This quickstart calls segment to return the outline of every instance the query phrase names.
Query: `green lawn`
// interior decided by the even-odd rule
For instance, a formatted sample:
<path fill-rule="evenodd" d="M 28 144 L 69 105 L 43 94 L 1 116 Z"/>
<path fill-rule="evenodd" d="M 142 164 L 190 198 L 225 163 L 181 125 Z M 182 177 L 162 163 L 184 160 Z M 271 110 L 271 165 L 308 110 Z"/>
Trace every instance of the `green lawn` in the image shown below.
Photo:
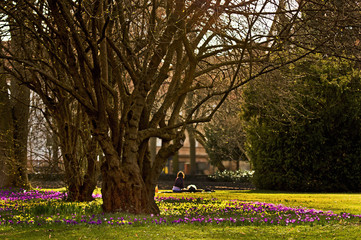
<path fill-rule="evenodd" d="M 268 191 L 256 191 L 248 190 L 246 191 L 217 191 L 214 197 L 225 199 L 238 199 L 246 201 L 256 201 L 272 203 L 279 203 L 288 206 L 296 207 L 300 206 L 310 208 L 319 209 L 327 211 L 330 210 L 336 213 L 346 212 L 354 214 L 361 214 L 361 194 L 357 193 L 330 194 L 314 193 L 288 193 Z"/>
<path fill-rule="evenodd" d="M 0 228 L 0 239 L 100 239 L 146 239 L 150 240 L 155 239 L 179 239 L 183 240 L 188 239 L 360 239 L 361 233 L 360 226 L 354 225 L 309 226 L 298 226 L 294 227 L 286 226 L 265 226 L 261 227 L 249 226 L 243 226 L 239 227 L 231 226 L 224 227 L 218 226 L 201 226 L 179 225 L 177 226 L 125 227 L 100 226 L 92 227 L 66 226 L 59 226 L 55 228 L 40 227 L 36 228 Z"/>
<path fill-rule="evenodd" d="M 0 239 L 145 239 L 149 240 L 156 239 L 245 239 L 361 239 L 361 233 L 360 222 L 350 222 L 343 220 L 329 224 L 307 224 L 282 226 L 278 225 L 255 225 L 237 226 L 230 224 L 167 224 L 159 225 L 153 224 L 145 225 L 126 225 L 122 226 L 98 225 L 76 225 L 54 224 L 38 226 L 14 225 L 0 225 Z M 218 191 L 214 193 L 200 193 L 195 194 L 187 193 L 181 194 L 159 193 L 158 196 L 163 197 L 187 197 L 207 199 L 233 200 L 236 199 L 244 201 L 263 202 L 281 204 L 292 207 L 304 207 L 328 211 L 330 210 L 338 214 L 344 212 L 355 214 L 361 214 L 361 194 L 312 194 L 267 192 L 251 191 Z M 172 206 L 172 203 L 168 203 L 167 207 Z"/>

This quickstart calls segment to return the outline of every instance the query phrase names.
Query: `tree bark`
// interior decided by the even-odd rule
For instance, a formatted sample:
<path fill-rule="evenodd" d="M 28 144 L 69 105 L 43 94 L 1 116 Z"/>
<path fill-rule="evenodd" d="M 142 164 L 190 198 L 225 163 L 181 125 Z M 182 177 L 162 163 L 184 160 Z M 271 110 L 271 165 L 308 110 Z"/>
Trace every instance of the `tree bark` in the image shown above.
<path fill-rule="evenodd" d="M 56 119 L 59 132 L 60 146 L 63 154 L 65 169 L 65 180 L 69 193 L 68 200 L 73 201 L 89 201 L 93 200 L 92 194 L 97 184 L 98 176 L 97 149 L 97 144 L 96 139 L 90 137 L 90 134 L 83 134 L 83 138 L 81 138 L 80 130 L 87 131 L 85 126 L 83 125 L 81 130 L 80 126 L 74 126 L 68 123 L 71 119 L 62 118 L 59 114 L 57 121 Z M 77 114 L 72 113 L 74 118 L 81 118 L 80 122 L 85 121 L 82 118 L 82 113 L 78 112 Z M 63 113 L 68 112 L 63 109 Z"/>
<path fill-rule="evenodd" d="M 27 144 L 29 128 L 28 119 L 29 121 L 30 91 L 31 90 L 21 83 L 28 80 L 27 72 L 22 64 L 18 63 L 14 63 L 13 68 L 17 71 L 18 75 L 17 77 L 12 76 L 10 79 L 10 102 L 12 109 L 11 113 L 12 117 L 13 125 L 12 139 L 13 143 L 12 149 L 14 158 L 9 161 L 9 169 L 10 185 L 13 187 L 29 188 L 30 186 L 27 173 Z M 24 42 L 26 38 L 22 27 L 17 28 L 12 25 L 9 26 L 12 28 L 11 35 L 11 47 L 16 55 L 19 57 L 24 57 L 25 49 L 30 46 L 24 46 Z M 8 22 L 13 23 L 14 19 L 10 18 Z M 27 8 L 20 4 L 19 4 L 19 8 Z"/>
<path fill-rule="evenodd" d="M 10 104 L 8 92 L 8 86 L 6 83 L 6 79 L 1 74 L 0 79 L 0 137 L 0 187 L 10 187 L 9 176 L 9 161 L 13 158 L 11 149 L 12 141 L 12 117 Z"/>
<path fill-rule="evenodd" d="M 151 162 L 154 162 L 156 156 L 157 148 L 157 138 L 153 137 L 152 137 L 149 142 L 150 144 L 149 143 L 150 147 L 150 150 Z"/>
<path fill-rule="evenodd" d="M 192 129 L 189 129 L 188 134 L 189 134 L 190 150 L 190 161 L 191 171 L 191 175 L 195 175 L 197 172 L 196 154 L 196 138 L 195 140 L 194 134 Z"/>
<path fill-rule="evenodd" d="M 177 151 L 174 155 L 172 161 L 172 171 L 175 175 L 176 174 L 179 172 L 179 152 Z"/>
<path fill-rule="evenodd" d="M 28 126 L 29 113 L 30 95 L 30 90 L 25 86 L 21 86 L 19 81 L 13 80 L 11 89 L 13 101 L 13 122 L 14 128 L 13 137 L 14 145 L 13 149 L 14 153 L 14 164 L 12 164 L 12 170 L 17 174 L 14 174 L 14 178 L 12 184 L 12 186 L 27 188 L 31 186 L 30 185 L 28 180 L 27 169 L 27 142 L 29 129 Z"/>
<path fill-rule="evenodd" d="M 66 168 L 65 170 L 66 176 L 66 182 L 68 190 L 68 201 L 92 201 L 93 199 L 92 195 L 97 185 L 98 175 L 98 171 L 96 159 L 96 155 L 90 154 L 93 155 L 86 158 L 86 165 L 83 170 L 79 163 L 79 159 L 76 157 L 67 155 L 64 160 Z"/>
<path fill-rule="evenodd" d="M 87 165 L 86 172 L 83 179 L 83 183 L 80 189 L 80 197 L 79 201 L 89 201 L 93 200 L 93 196 L 92 195 L 94 191 L 94 190 L 97 186 L 99 174 L 99 165 L 97 161 L 98 151 L 97 143 L 95 139 L 93 137 L 88 144 L 87 152 L 86 157 L 87 161 Z"/>
<path fill-rule="evenodd" d="M 62 170 L 59 167 L 59 162 L 60 164 L 59 157 L 59 147 L 57 135 L 52 132 L 51 135 L 51 168 L 54 172 L 58 173 Z"/>
<path fill-rule="evenodd" d="M 8 86 L 6 82 L 6 78 L 0 79 L 0 112 L 1 116 L 0 123 L 0 177 L 1 181 L 0 186 L 5 187 L 17 187 L 26 188 L 30 187 L 27 174 L 27 148 L 28 126 L 30 95 L 30 90 L 24 86 L 21 86 L 19 81 L 12 79 L 10 88 L 11 96 L 11 100 L 8 91 Z M 16 45 L 13 47 L 20 47 Z"/>
<path fill-rule="evenodd" d="M 190 155 L 190 165 L 191 169 L 190 173 L 191 175 L 195 175 L 197 173 L 196 154 L 196 140 L 195 138 L 193 124 L 190 124 L 187 128 L 190 146 L 189 157 Z M 187 95 L 187 107 L 188 115 L 190 115 L 190 111 L 192 108 L 194 99 L 194 95 L 193 92 L 189 92 Z"/>
<path fill-rule="evenodd" d="M 152 185 L 147 187 L 142 178 L 137 164 L 123 164 L 121 168 L 112 165 L 115 162 L 119 162 L 119 158 L 115 155 L 106 155 L 107 159 L 103 165 L 101 170 L 102 174 L 102 184 L 103 210 L 106 212 L 124 212 L 134 214 L 155 214 L 159 213 L 159 209 L 154 200 L 155 189 Z"/>
<path fill-rule="evenodd" d="M 226 170 L 225 166 L 223 165 L 222 161 L 218 161 L 220 162 L 217 162 L 217 167 L 220 172 L 222 172 Z"/>

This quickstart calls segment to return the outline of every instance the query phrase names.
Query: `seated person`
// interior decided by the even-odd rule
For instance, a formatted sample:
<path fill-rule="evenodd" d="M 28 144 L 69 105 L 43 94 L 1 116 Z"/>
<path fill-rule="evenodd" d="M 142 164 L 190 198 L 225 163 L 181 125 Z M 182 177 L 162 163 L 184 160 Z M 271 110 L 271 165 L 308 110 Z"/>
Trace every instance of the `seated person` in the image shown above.
<path fill-rule="evenodd" d="M 174 184 L 173 189 L 172 187 L 173 192 L 182 192 L 182 191 L 184 188 L 184 183 L 183 178 L 184 180 L 185 174 L 181 171 L 180 171 L 177 173 L 177 177 Z"/>

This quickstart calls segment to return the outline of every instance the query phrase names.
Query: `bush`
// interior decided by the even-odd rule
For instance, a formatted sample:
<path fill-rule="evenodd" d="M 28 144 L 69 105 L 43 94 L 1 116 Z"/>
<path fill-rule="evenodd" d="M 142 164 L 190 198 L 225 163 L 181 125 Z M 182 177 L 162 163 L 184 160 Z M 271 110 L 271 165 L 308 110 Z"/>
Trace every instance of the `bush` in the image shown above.
<path fill-rule="evenodd" d="M 241 170 L 233 171 L 225 170 L 221 172 L 219 171 L 218 171 L 214 174 L 209 176 L 209 179 L 215 181 L 233 182 L 242 183 L 247 183 L 251 182 L 254 172 L 255 171 L 250 171 L 246 170 L 242 171 Z"/>

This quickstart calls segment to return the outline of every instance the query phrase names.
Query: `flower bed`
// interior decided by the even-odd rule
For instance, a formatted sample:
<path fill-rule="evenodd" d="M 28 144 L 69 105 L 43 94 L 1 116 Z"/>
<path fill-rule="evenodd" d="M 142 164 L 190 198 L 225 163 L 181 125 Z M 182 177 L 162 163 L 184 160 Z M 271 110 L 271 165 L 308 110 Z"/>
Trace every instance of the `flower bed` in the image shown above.
<path fill-rule="evenodd" d="M 37 190 L 31 191 L 22 191 L 0 190 L 0 225 L 45 225 L 60 224 L 75 225 L 80 224 L 97 225 L 101 224 L 116 225 L 131 225 L 136 226 L 150 224 L 199 224 L 203 225 L 210 224 L 243 225 L 276 225 L 327 224 L 343 222 L 360 222 L 361 216 L 347 213 L 337 214 L 330 211 L 326 212 L 320 210 L 310 209 L 300 207 L 296 208 L 268 203 L 256 202 L 246 202 L 238 200 L 221 200 L 213 198 L 173 197 L 163 197 L 158 195 L 155 199 L 161 211 L 160 215 L 141 216 L 113 214 L 105 214 L 101 212 L 101 195 L 93 195 L 97 199 L 89 203 L 83 203 L 67 202 L 63 200 L 67 193 Z"/>

